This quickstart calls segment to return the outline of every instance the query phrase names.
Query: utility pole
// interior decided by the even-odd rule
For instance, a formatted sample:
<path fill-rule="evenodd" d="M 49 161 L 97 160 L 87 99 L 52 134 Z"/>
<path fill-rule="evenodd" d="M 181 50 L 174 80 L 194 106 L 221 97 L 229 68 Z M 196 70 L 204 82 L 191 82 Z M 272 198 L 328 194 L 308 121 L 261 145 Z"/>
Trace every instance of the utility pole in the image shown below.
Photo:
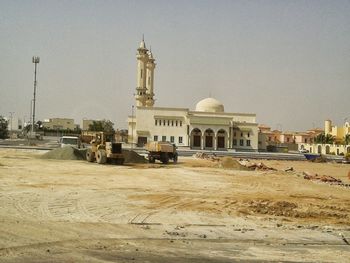
<path fill-rule="evenodd" d="M 132 129 L 131 136 L 131 149 L 133 149 L 133 128 L 134 124 L 133 121 L 134 117 L 133 119 L 134 115 L 134 105 L 132 105 L 132 116 L 131 131 Z"/>
<path fill-rule="evenodd" d="M 35 65 L 34 76 L 34 86 L 33 103 L 33 112 L 32 110 L 33 115 L 32 116 L 32 120 L 31 133 L 34 133 L 35 119 L 35 110 L 36 94 L 37 78 L 36 80 L 37 70 L 37 65 L 40 61 L 40 58 L 36 56 L 33 56 L 32 59 L 32 63 L 36 64 Z"/>

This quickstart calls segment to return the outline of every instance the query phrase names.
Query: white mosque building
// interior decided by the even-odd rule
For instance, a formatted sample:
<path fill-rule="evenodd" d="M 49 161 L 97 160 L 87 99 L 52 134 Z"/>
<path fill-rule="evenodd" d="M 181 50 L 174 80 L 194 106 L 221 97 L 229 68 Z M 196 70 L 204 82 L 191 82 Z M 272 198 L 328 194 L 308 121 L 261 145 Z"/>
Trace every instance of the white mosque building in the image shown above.
<path fill-rule="evenodd" d="M 154 107 L 154 72 L 156 64 L 152 52 L 147 49 L 143 39 L 137 51 L 137 84 L 135 97 L 136 103 L 135 114 L 128 117 L 128 139 L 134 144 L 141 146 L 150 141 L 168 141 L 179 146 L 202 150 L 223 150 L 254 151 L 258 151 L 258 125 L 256 122 L 256 114 L 246 113 L 228 113 L 224 111 L 224 104 L 213 98 L 206 98 L 198 102 L 194 111 L 187 108 Z"/>

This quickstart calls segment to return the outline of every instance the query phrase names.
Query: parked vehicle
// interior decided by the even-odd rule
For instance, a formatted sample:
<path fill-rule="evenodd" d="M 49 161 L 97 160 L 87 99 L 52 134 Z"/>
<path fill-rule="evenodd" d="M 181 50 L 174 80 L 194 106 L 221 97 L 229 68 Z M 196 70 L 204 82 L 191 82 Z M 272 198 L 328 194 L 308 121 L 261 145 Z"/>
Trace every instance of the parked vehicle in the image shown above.
<path fill-rule="evenodd" d="M 146 145 L 146 149 L 148 152 L 148 159 L 150 163 L 155 163 L 155 160 L 159 160 L 163 163 L 166 164 L 170 161 L 168 160 L 173 160 L 175 164 L 176 163 L 177 163 L 178 158 L 178 154 L 176 150 L 176 146 L 173 144 L 169 142 L 151 142 Z"/>
<path fill-rule="evenodd" d="M 81 146 L 81 141 L 79 137 L 75 136 L 62 136 L 59 141 L 60 145 L 60 147 L 72 146 L 78 148 L 82 147 Z"/>

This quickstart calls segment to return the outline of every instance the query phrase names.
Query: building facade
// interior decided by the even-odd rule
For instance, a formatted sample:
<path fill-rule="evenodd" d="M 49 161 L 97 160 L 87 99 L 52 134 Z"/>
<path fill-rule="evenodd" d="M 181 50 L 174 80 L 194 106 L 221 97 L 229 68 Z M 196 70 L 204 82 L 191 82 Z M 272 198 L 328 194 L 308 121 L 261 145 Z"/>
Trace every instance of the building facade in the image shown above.
<path fill-rule="evenodd" d="M 231 149 L 249 151 L 257 151 L 258 147 L 258 131 L 255 114 L 245 113 L 228 113 L 224 111 L 224 104 L 213 98 L 205 98 L 197 103 L 194 111 L 187 108 L 154 107 L 154 70 L 156 65 L 153 55 L 146 47 L 144 40 L 142 40 L 140 46 L 137 50 L 137 84 L 135 97 L 136 103 L 135 114 L 128 117 L 128 138 L 131 143 L 141 146 L 150 141 L 168 141 L 177 145 L 194 149 L 213 150 L 224 150 Z"/>
<path fill-rule="evenodd" d="M 70 129 L 68 130 L 73 130 L 77 127 L 74 123 L 74 119 L 64 118 L 51 118 L 47 120 L 46 120 L 42 123 L 44 128 L 56 130 L 60 129 L 61 130 L 65 130 Z"/>

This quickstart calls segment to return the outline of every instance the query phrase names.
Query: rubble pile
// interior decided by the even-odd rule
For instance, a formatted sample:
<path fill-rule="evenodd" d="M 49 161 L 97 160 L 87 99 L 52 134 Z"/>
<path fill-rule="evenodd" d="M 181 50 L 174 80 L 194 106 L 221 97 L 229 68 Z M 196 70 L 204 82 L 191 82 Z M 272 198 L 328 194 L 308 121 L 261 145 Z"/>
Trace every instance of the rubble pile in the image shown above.
<path fill-rule="evenodd" d="M 333 176 L 323 175 L 314 174 L 307 172 L 303 172 L 304 178 L 305 179 L 314 181 L 318 181 L 326 183 L 333 185 L 347 186 L 348 188 L 350 185 L 350 184 L 344 184 L 342 181 L 342 180 L 332 177 Z"/>
<path fill-rule="evenodd" d="M 198 152 L 192 156 L 195 158 L 200 159 L 204 159 L 214 161 L 218 161 L 220 160 L 219 157 L 217 157 L 215 153 L 211 154 L 206 153 L 202 152 Z"/>
<path fill-rule="evenodd" d="M 266 166 L 264 163 L 260 162 L 258 163 L 250 162 L 250 160 L 246 159 L 240 159 L 238 162 L 243 166 L 249 168 L 251 170 L 269 171 L 278 171 L 275 168 Z"/>

